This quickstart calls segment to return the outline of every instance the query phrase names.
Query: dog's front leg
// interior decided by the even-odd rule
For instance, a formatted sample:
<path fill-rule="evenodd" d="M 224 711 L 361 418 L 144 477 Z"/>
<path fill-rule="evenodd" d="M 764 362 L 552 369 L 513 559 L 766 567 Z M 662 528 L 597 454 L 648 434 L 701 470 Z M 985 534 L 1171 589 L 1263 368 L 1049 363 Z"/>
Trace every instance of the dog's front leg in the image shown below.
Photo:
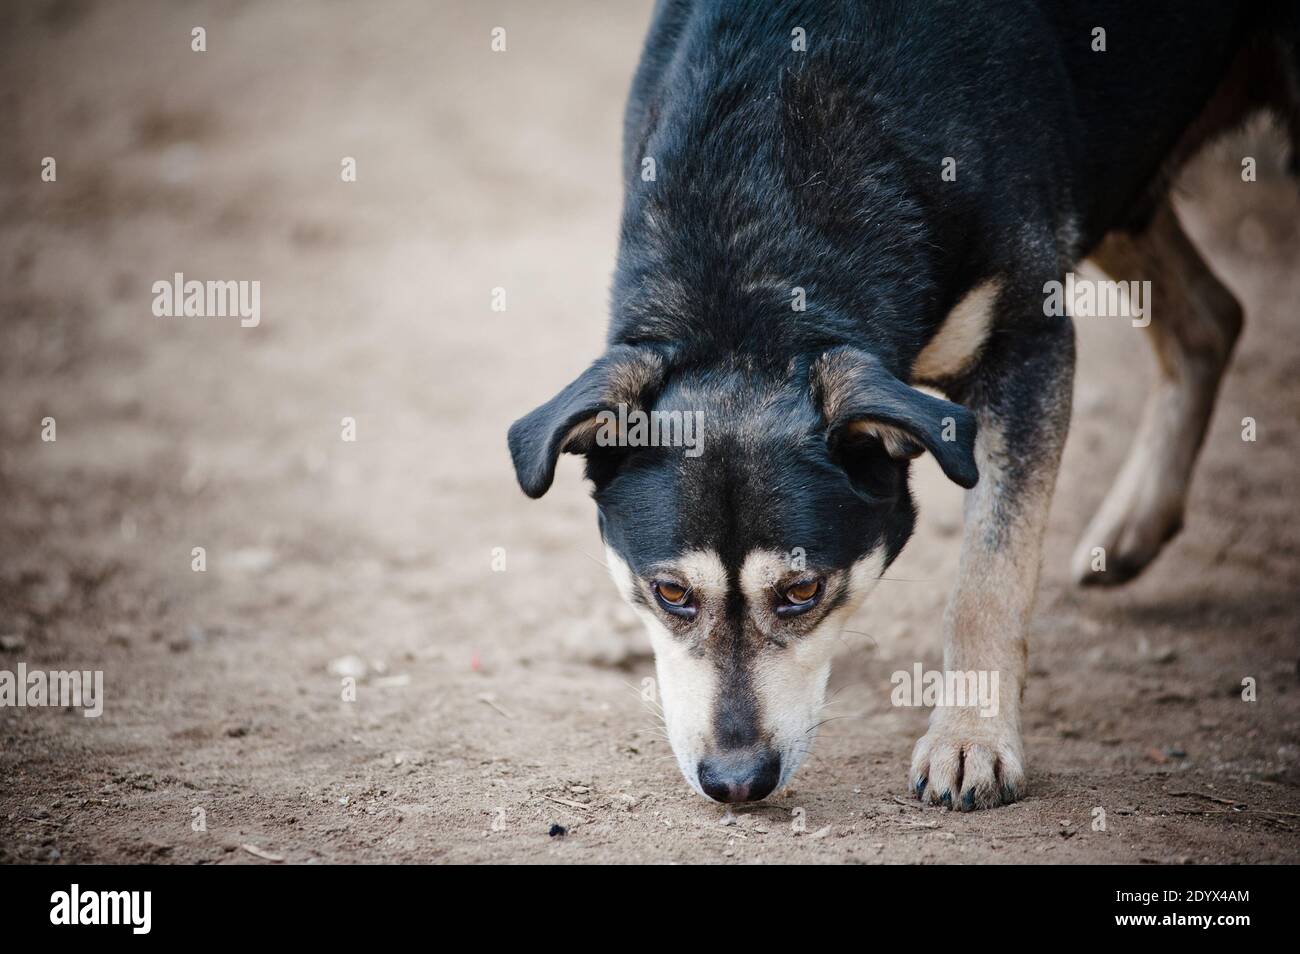
<path fill-rule="evenodd" d="M 978 364 L 954 395 L 976 413 L 979 427 L 975 450 L 980 482 L 967 493 L 959 576 L 945 614 L 945 674 L 971 674 L 996 690 L 985 707 L 967 697 L 964 705 L 939 705 L 932 713 L 929 729 L 913 749 L 910 786 L 917 796 L 929 802 L 966 810 L 1013 802 L 1024 790 L 1024 762 L 1020 723 L 1020 707 L 1027 657 L 1027 629 L 1037 582 L 1042 537 L 1070 415 L 1074 353 L 1073 329 L 1068 318 L 1042 318 L 1041 299 L 1018 304 L 1015 314 L 1031 316 L 1017 321 L 1001 316 Z"/>

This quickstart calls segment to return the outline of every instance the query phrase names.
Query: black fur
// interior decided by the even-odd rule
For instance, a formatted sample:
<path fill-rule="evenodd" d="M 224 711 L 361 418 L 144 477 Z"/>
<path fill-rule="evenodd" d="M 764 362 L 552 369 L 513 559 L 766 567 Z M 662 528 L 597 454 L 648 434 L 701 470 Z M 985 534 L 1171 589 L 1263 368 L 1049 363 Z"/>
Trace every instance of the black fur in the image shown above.
<path fill-rule="evenodd" d="M 731 571 L 752 547 L 805 548 L 811 563 L 843 568 L 879 545 L 892 560 L 916 519 L 907 486 L 907 460 L 889 457 L 880 441 L 846 437 L 844 419 L 876 420 L 910 432 L 963 487 L 975 483 L 971 414 L 909 387 L 911 365 L 954 305 L 978 283 L 997 275 L 1005 286 L 985 364 L 998 374 L 936 383 L 1024 428 L 1014 453 L 1033 455 L 1042 417 L 1068 418 L 1068 375 L 1053 372 L 1073 361 L 1069 327 L 1047 328 L 1032 298 L 1115 228 L 1140 228 L 1167 186 L 1170 157 L 1243 50 L 1265 43 L 1292 89 L 1296 83 L 1297 17 L 1286 3 L 1238 4 L 1214 0 L 881 0 L 840 3 L 660 0 L 634 81 L 625 119 L 625 199 L 606 356 L 563 392 L 511 428 L 510 446 L 522 487 L 532 497 L 545 492 L 570 429 L 597 410 L 625 399 L 609 383 L 620 362 L 650 362 L 661 370 L 634 399 L 646 408 L 704 411 L 706 452 L 693 460 L 679 448 L 585 449 L 605 539 L 639 572 L 696 546 L 719 551 Z M 826 354 L 842 349 L 860 357 L 855 392 L 831 415 L 815 376 Z M 956 442 L 936 441 L 934 429 L 945 416 L 959 423 Z M 1094 26 L 1106 29 L 1106 53 L 1091 49 Z M 806 53 L 790 48 L 796 26 L 807 34 Z M 945 156 L 956 160 L 956 181 L 940 177 Z M 791 308 L 797 287 L 806 294 L 806 311 Z M 653 159 L 654 181 L 642 181 L 645 159 Z M 1268 89 L 1258 97 L 1286 100 L 1286 90 Z M 1051 351 L 1051 361 L 1031 361 L 1035 349 Z"/>

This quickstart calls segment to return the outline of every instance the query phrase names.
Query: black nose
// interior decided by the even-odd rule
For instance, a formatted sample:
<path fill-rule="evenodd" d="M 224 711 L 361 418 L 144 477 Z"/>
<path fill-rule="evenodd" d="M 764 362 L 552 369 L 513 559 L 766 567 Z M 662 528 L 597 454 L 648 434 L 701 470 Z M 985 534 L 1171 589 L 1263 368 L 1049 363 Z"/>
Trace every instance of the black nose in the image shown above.
<path fill-rule="evenodd" d="M 708 796 L 718 802 L 730 803 L 761 800 L 774 791 L 780 776 L 780 756 L 770 750 L 729 753 L 702 758 L 698 766 L 698 776 L 701 787 Z"/>

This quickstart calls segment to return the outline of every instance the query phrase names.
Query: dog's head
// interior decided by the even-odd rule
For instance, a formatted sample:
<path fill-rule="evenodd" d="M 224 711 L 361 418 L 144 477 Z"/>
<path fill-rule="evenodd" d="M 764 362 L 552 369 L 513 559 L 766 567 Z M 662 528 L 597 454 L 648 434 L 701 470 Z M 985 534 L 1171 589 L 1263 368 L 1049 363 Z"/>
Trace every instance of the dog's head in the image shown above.
<path fill-rule="evenodd" d="M 531 498 L 546 493 L 561 452 L 585 454 L 610 567 L 619 590 L 650 629 L 667 732 L 684 776 L 698 792 L 719 801 L 759 800 L 789 781 L 813 742 L 839 629 L 906 542 L 916 519 L 907 481 L 910 458 L 929 450 L 949 477 L 966 488 L 978 480 L 973 454 L 975 422 L 968 410 L 905 385 L 863 350 L 840 348 L 793 362 L 776 374 L 740 365 L 680 366 L 666 352 L 618 344 L 557 396 L 511 426 L 509 444 L 520 484 Z"/>

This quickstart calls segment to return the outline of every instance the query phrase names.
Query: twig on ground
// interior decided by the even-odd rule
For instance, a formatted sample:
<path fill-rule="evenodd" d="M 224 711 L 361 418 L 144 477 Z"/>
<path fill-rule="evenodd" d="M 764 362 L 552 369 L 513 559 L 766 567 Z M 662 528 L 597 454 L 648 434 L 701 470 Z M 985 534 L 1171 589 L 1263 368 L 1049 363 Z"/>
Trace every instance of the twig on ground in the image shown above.
<path fill-rule="evenodd" d="M 585 810 L 589 811 L 593 807 L 587 804 L 542 793 L 541 797 L 551 801 L 568 807 Z"/>

